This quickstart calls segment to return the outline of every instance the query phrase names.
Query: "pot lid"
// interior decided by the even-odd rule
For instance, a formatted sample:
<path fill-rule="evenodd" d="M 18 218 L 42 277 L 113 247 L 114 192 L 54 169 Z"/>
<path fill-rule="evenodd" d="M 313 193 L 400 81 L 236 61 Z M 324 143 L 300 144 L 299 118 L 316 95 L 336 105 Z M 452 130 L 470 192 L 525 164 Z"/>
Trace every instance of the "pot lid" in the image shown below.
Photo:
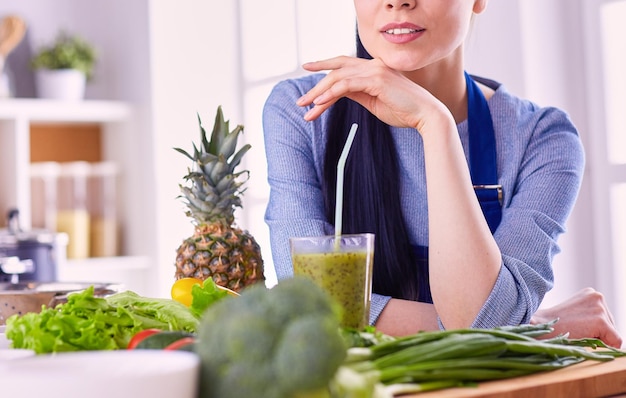
<path fill-rule="evenodd" d="M 44 244 L 53 244 L 56 239 L 56 235 L 48 230 L 36 230 L 24 231 L 21 227 L 19 220 L 19 211 L 16 209 L 12 209 L 8 211 L 7 218 L 7 229 L 0 230 L 0 245 L 7 246 L 14 246 L 21 243 Z"/>

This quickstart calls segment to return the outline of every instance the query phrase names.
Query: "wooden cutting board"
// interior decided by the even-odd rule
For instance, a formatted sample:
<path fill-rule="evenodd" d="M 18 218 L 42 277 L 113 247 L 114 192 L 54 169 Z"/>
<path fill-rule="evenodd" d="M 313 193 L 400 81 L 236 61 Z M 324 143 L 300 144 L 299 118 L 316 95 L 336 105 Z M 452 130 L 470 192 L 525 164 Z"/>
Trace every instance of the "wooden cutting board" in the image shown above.
<path fill-rule="evenodd" d="M 404 395 L 400 398 L 463 398 L 467 397 L 494 398 L 592 398 L 618 396 L 626 396 L 626 356 L 607 362 L 588 361 L 559 370 L 505 380 L 481 383 L 477 387 L 455 388 L 409 395 Z"/>

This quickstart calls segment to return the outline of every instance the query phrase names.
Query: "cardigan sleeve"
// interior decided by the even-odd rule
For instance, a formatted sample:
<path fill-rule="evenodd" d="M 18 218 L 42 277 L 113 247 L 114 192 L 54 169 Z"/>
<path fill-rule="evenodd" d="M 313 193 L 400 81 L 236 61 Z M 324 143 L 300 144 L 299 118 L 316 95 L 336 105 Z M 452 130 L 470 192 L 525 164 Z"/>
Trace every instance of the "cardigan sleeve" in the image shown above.
<path fill-rule="evenodd" d="M 552 288 L 554 281 L 552 259 L 560 250 L 556 240 L 565 230 L 565 224 L 574 206 L 582 180 L 584 164 L 584 151 L 576 129 L 564 112 L 554 108 L 536 108 L 525 117 L 515 119 L 517 124 L 505 126 L 523 135 L 528 132 L 529 138 L 505 144 L 502 149 L 502 169 L 508 180 L 501 222 L 494 235 L 502 254 L 502 266 L 493 289 L 471 327 L 494 327 L 499 325 L 528 323 L 548 291 Z M 500 119 L 505 119 L 507 115 L 499 114 Z"/>

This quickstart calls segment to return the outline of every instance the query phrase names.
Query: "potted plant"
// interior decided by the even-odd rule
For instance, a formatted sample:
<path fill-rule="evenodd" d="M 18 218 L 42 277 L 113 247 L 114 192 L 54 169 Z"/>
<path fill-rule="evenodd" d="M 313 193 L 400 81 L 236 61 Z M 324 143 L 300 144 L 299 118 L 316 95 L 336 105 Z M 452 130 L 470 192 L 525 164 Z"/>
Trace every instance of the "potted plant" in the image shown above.
<path fill-rule="evenodd" d="M 97 57 L 93 46 L 77 35 L 71 35 L 61 31 L 51 45 L 42 47 L 31 59 L 31 65 L 35 71 L 36 83 L 39 97 L 44 98 L 78 100 L 84 97 L 85 83 L 92 78 Z"/>

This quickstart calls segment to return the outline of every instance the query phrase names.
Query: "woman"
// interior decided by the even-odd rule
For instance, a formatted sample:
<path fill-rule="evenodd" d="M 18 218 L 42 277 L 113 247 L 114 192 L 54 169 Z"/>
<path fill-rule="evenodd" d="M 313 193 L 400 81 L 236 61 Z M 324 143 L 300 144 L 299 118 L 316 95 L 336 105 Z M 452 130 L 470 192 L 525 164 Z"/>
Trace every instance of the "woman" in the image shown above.
<path fill-rule="evenodd" d="M 557 240 L 576 200 L 583 172 L 584 153 L 575 128 L 565 113 L 555 108 L 543 108 L 509 94 L 501 84 L 465 74 L 463 46 L 473 16 L 484 11 L 487 0 L 440 0 L 406 1 L 354 0 L 358 27 L 357 57 L 338 57 L 303 65 L 310 72 L 330 71 L 279 83 L 268 98 L 264 111 L 264 125 L 271 194 L 265 218 L 270 228 L 274 264 L 279 278 L 292 276 L 288 237 L 333 234 L 336 163 L 352 122 L 360 125 L 345 169 L 343 233 L 374 232 L 376 236 L 371 322 L 380 330 L 394 335 L 439 328 L 486 327 L 531 322 L 545 294 L 553 286 L 552 258 L 558 251 Z M 597 333 L 619 345 L 619 335 L 609 328 Z"/>

